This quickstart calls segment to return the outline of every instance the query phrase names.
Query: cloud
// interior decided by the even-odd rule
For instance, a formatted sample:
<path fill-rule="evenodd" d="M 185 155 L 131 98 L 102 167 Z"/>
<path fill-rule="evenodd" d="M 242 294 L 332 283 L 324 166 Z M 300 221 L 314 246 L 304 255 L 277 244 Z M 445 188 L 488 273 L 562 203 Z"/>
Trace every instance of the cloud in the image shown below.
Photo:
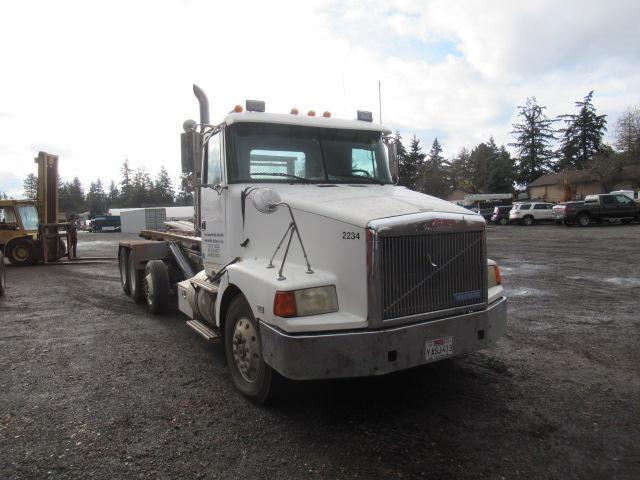
<path fill-rule="evenodd" d="M 5 193 L 11 197 L 16 198 L 21 197 L 23 192 L 23 179 L 14 173 L 10 171 L 0 171 L 0 192 Z"/>
<path fill-rule="evenodd" d="M 0 76 L 0 106 L 11 116 L 0 116 L 0 169 L 22 177 L 36 169 L 32 159 L 40 148 L 61 155 L 60 172 L 65 180 L 77 175 L 86 186 L 98 176 L 105 182 L 118 178 L 121 164 L 128 157 L 133 167 L 144 166 L 154 174 L 164 164 L 175 179 L 179 173 L 179 136 L 183 119 L 197 117 L 197 105 L 191 91 L 191 82 L 199 83 L 209 94 L 213 121 L 220 121 L 233 105 L 247 98 L 265 99 L 268 111 L 288 112 L 290 108 L 330 110 L 335 117 L 352 118 L 358 108 L 378 112 L 378 81 L 382 82 L 383 118 L 390 127 L 401 130 L 406 139 L 416 132 L 427 148 L 437 133 L 447 155 L 495 136 L 497 143 L 507 143 L 516 107 L 534 94 L 551 116 L 572 111 L 574 102 L 595 88 L 595 106 L 612 121 L 630 104 L 640 104 L 640 75 L 636 68 L 640 46 L 636 36 L 640 5 L 630 1 L 507 2 L 372 0 L 322 1 L 310 2 L 162 2 L 13 2 L 4 7 L 0 43 L 14 46 L 0 52 L 3 69 L 14 74 Z"/>

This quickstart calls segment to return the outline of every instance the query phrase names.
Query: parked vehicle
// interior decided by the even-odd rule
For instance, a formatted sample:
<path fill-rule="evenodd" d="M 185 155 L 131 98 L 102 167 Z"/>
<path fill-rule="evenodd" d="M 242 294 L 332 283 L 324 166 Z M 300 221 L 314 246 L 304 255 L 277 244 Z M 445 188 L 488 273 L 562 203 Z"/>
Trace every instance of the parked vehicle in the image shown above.
<path fill-rule="evenodd" d="M 542 202 L 527 202 L 525 203 L 515 203 L 509 214 L 509 221 L 520 224 L 520 225 L 529 226 L 536 222 L 549 222 L 553 220 L 552 211 L 554 204 Z"/>
<path fill-rule="evenodd" d="M 504 225 L 509 224 L 509 214 L 513 207 L 514 206 L 508 205 L 504 205 L 502 206 L 498 206 L 494 207 L 493 214 L 490 219 L 493 222 L 497 224 Z"/>
<path fill-rule="evenodd" d="M 121 241 L 118 254 L 122 289 L 137 302 L 145 302 L 152 313 L 165 313 L 177 290 L 177 308 L 186 315 L 187 325 L 206 339 L 222 338 L 230 375 L 239 391 L 257 401 L 267 401 L 280 376 L 295 380 L 369 376 L 398 371 L 492 346 L 506 330 L 506 299 L 503 295 L 500 268 L 486 257 L 486 221 L 449 202 L 393 185 L 399 167 L 391 129 L 372 123 L 372 112 L 358 111 L 357 120 L 334 119 L 327 111 L 324 116 L 266 113 L 263 102 L 249 101 L 212 126 L 209 121 L 209 103 L 202 89 L 193 87 L 200 104 L 200 122 L 186 120 L 182 137 L 182 171 L 196 186 L 194 235 L 147 230 L 141 234 L 147 240 Z"/>
<path fill-rule="evenodd" d="M 89 228 L 89 232 L 105 232 L 109 231 L 114 232 L 121 232 L 121 220 L 120 216 L 100 216 L 93 219 Z"/>
<path fill-rule="evenodd" d="M 600 222 L 604 220 L 613 221 L 620 221 L 623 223 L 629 223 L 634 220 L 640 221 L 640 204 L 634 201 L 624 194 L 601 194 L 599 195 L 590 195 L 585 198 L 584 202 L 569 202 L 564 204 L 561 217 L 559 216 L 560 212 L 556 211 L 557 218 L 562 221 L 565 225 L 569 226 L 576 223 L 581 226 L 587 226 L 593 222 Z"/>
<path fill-rule="evenodd" d="M 560 204 L 554 206 L 552 210 L 552 217 L 555 223 L 559 225 L 565 224 L 570 225 L 572 224 L 573 220 L 566 220 L 564 214 L 565 208 L 575 208 L 579 205 L 581 205 L 585 202 L 581 201 L 572 201 L 568 202 L 564 202 Z"/>

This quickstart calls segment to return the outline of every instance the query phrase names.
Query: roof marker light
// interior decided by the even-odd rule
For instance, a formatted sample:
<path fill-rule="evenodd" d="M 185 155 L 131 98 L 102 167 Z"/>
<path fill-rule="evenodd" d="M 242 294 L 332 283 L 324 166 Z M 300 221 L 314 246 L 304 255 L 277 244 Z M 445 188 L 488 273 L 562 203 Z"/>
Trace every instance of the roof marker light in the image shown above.
<path fill-rule="evenodd" d="M 294 108 L 291 109 L 290 114 L 294 115 L 298 115 L 299 113 L 298 109 L 294 107 Z"/>
<path fill-rule="evenodd" d="M 234 110 L 233 108 L 232 112 L 239 113 L 243 112 L 243 107 L 240 105 L 235 105 Z"/>
<path fill-rule="evenodd" d="M 309 116 L 313 116 L 312 117 L 316 115 L 315 111 L 311 110 L 309 110 L 307 115 Z"/>
<path fill-rule="evenodd" d="M 265 112 L 265 103 L 264 101 L 254 100 L 246 100 L 246 104 L 245 102 L 247 112 L 248 111 L 259 112 Z"/>
<path fill-rule="evenodd" d="M 325 111 L 323 114 L 323 117 L 328 118 L 332 117 L 331 116 L 331 113 L 329 111 Z"/>
<path fill-rule="evenodd" d="M 373 117 L 372 112 L 368 111 L 358 110 L 357 113 L 357 120 L 362 121 L 371 122 L 373 121 Z"/>

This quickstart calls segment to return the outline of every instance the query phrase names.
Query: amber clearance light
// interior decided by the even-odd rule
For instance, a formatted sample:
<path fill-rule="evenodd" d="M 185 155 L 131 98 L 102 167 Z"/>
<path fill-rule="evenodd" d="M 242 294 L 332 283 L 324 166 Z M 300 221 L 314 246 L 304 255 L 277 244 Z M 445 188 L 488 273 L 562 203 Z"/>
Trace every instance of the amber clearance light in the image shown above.
<path fill-rule="evenodd" d="M 274 303 L 274 314 L 278 316 L 286 318 L 293 317 L 297 316 L 297 310 L 296 306 L 295 293 L 294 291 L 277 291 L 275 296 Z"/>

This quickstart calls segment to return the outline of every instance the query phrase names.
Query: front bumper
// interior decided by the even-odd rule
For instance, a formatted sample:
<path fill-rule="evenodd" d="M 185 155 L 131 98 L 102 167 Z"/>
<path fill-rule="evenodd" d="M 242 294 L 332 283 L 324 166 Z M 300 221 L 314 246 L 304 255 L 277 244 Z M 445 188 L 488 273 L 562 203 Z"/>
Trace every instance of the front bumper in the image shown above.
<path fill-rule="evenodd" d="M 262 322 L 260 328 L 263 358 L 273 368 L 285 377 L 296 380 L 370 376 L 385 374 L 429 363 L 425 355 L 426 341 L 449 336 L 453 337 L 453 356 L 458 356 L 493 345 L 506 331 L 506 298 L 502 297 L 490 305 L 486 310 L 409 325 L 380 330 L 339 333 L 290 335 Z"/>

